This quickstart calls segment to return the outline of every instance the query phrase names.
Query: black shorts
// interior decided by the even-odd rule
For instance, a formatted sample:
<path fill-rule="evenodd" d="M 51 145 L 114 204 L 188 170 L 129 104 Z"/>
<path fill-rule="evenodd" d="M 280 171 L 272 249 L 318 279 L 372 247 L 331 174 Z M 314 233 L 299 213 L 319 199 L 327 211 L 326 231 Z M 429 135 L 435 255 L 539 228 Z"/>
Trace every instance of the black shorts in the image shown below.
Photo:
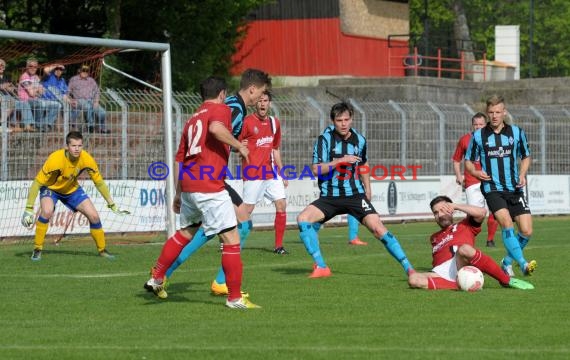
<path fill-rule="evenodd" d="M 226 191 L 228 191 L 230 197 L 233 204 L 238 207 L 243 203 L 243 201 L 240 195 L 226 182 L 225 183 L 225 187 Z"/>
<path fill-rule="evenodd" d="M 524 192 L 500 192 L 494 191 L 488 193 L 484 195 L 487 205 L 489 209 L 493 214 L 497 211 L 503 209 L 507 209 L 513 219 L 518 215 L 527 214 L 532 214 L 524 195 Z"/>
<path fill-rule="evenodd" d="M 345 214 L 349 214 L 355 217 L 360 223 L 364 217 L 370 214 L 377 214 L 376 210 L 367 198 L 362 194 L 349 197 L 320 197 L 310 204 L 316 207 L 324 213 L 325 217 L 322 224 L 337 215 Z"/>

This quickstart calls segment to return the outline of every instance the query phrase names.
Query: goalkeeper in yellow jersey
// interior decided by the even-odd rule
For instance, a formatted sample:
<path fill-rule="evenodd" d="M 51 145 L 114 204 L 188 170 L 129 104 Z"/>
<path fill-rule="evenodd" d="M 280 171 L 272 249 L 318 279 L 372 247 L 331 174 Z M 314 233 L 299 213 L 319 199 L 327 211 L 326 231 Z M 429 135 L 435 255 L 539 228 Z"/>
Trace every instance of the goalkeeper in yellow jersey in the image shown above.
<path fill-rule="evenodd" d="M 114 257 L 105 249 L 105 237 L 99 215 L 93 204 L 78 182 L 78 178 L 83 171 L 87 171 L 94 184 L 113 212 L 121 214 L 128 214 L 128 211 L 119 209 L 112 199 L 110 192 L 99 171 L 97 164 L 91 155 L 83 150 L 83 138 L 81 132 L 71 131 L 66 137 L 66 143 L 67 147 L 51 153 L 34 180 L 30 188 L 25 210 L 22 219 L 22 224 L 28 228 L 33 225 L 35 216 L 33 208 L 36 196 L 40 192 L 40 213 L 36 223 L 36 228 L 33 253 L 31 257 L 33 261 L 41 261 L 41 254 L 50 219 L 54 212 L 56 203 L 60 201 L 73 211 L 78 211 L 87 217 L 90 224 L 90 232 L 95 242 L 100 256 L 111 259 Z"/>

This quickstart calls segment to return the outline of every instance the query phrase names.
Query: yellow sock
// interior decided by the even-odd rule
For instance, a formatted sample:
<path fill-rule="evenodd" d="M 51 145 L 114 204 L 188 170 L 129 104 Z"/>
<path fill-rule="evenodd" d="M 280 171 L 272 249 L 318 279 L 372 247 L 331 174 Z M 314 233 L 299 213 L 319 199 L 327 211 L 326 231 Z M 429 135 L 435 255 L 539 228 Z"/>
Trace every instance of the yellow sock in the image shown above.
<path fill-rule="evenodd" d="M 100 252 L 105 249 L 106 244 L 104 232 L 102 228 L 96 229 L 91 228 L 90 231 L 91 235 L 94 240 L 96 244 L 97 250 Z"/>
<path fill-rule="evenodd" d="M 38 249 L 41 250 L 43 249 L 43 245 L 45 241 L 45 237 L 48 230 L 49 225 L 49 221 L 48 223 L 44 223 L 39 221 L 36 221 L 36 229 L 34 241 L 34 249 Z"/>

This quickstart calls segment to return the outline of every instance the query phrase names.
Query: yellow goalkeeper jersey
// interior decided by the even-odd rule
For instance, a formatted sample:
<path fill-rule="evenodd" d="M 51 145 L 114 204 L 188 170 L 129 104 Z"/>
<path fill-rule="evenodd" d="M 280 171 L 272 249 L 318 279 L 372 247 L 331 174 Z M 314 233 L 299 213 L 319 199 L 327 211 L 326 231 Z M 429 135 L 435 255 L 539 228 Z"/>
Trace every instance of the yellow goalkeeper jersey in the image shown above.
<path fill-rule="evenodd" d="M 67 195 L 78 189 L 79 184 L 77 179 L 83 171 L 87 171 L 93 182 L 97 184 L 103 181 L 102 175 L 100 174 L 97 163 L 89 153 L 82 149 L 77 161 L 71 161 L 66 155 L 67 150 L 64 148 L 51 153 L 36 176 L 35 180 L 43 186 L 47 186 L 51 190 L 61 194 Z"/>

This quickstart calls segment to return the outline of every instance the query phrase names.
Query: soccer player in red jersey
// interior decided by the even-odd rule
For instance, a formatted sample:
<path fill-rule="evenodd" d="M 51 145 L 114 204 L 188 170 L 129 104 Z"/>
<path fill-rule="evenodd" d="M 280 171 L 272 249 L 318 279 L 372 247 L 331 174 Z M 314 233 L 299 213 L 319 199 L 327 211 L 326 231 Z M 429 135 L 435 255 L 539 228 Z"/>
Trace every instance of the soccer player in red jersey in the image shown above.
<path fill-rule="evenodd" d="M 430 202 L 430 207 L 441 230 L 431 235 L 430 240 L 432 248 L 432 271 L 423 273 L 413 272 L 408 278 L 409 287 L 433 290 L 444 289 L 458 289 L 456 281 L 457 271 L 462 267 L 468 265 L 475 266 L 484 273 L 496 279 L 502 286 L 526 290 L 535 288 L 531 284 L 525 281 L 511 277 L 504 273 L 498 264 L 490 257 L 474 247 L 475 237 L 481 230 L 481 224 L 486 215 L 486 208 L 470 205 L 453 203 L 451 199 L 446 196 L 438 196 Z M 453 223 L 453 214 L 456 210 L 466 213 L 467 217 L 458 223 Z"/>
<path fill-rule="evenodd" d="M 247 106 L 254 106 L 265 90 L 271 86 L 271 79 L 267 73 L 257 69 L 246 69 L 241 77 L 240 84 L 240 89 L 236 95 L 228 96 L 225 100 L 225 104 L 231 108 L 231 127 L 233 136 L 237 138 L 241 132 L 243 121 L 247 113 Z M 243 202 L 241 196 L 227 182 L 225 188 L 227 190 L 233 203 L 238 223 L 237 227 L 240 240 L 241 247 L 243 247 L 252 227 L 252 223 L 248 214 L 243 208 Z M 187 245 L 180 254 L 180 255 L 167 271 L 166 275 L 169 279 L 174 271 L 211 238 L 205 235 L 203 229 L 199 229 L 195 235 L 192 242 Z M 215 278 L 211 285 L 211 290 L 214 295 L 224 296 L 228 294 L 228 289 L 226 285 L 225 274 L 221 266 Z"/>
<path fill-rule="evenodd" d="M 283 246 L 283 241 L 286 224 L 286 201 L 285 188 L 288 184 L 288 180 L 279 178 L 279 173 L 283 166 L 280 153 L 281 135 L 281 127 L 279 119 L 274 116 L 269 116 L 272 97 L 271 91 L 266 90 L 256 104 L 256 112 L 248 116 L 244 119 L 242 130 L 239 139 L 249 150 L 249 164 L 242 160 L 243 198 L 243 208 L 250 216 L 257 203 L 265 198 L 274 203 L 276 210 L 274 225 L 275 229 L 275 242 L 274 253 L 284 255 L 288 253 Z"/>
<path fill-rule="evenodd" d="M 175 161 L 180 165 L 176 175 L 176 193 L 173 203 L 173 210 L 180 215 L 180 230 L 167 240 L 157 261 L 152 270 L 152 277 L 143 285 L 147 290 L 152 291 L 160 298 L 167 298 L 164 281 L 165 273 L 192 238 L 201 225 L 206 236 L 218 235 L 223 242 L 222 265 L 227 278 L 228 296 L 225 305 L 231 308 L 246 309 L 259 307 L 241 294 L 242 273 L 243 267 L 241 260 L 239 235 L 236 228 L 237 224 L 236 216 L 231 199 L 225 187 L 224 179 L 227 168 L 230 146 L 236 149 L 247 161 L 249 150 L 231 134 L 231 112 L 229 107 L 224 104 L 227 86 L 223 79 L 216 77 L 209 77 L 199 85 L 203 103 L 185 124 Z"/>
<path fill-rule="evenodd" d="M 467 200 L 467 204 L 482 207 L 486 207 L 486 202 L 480 188 L 481 181 L 473 176 L 465 169 L 462 177 L 461 171 L 461 163 L 464 158 L 473 134 L 471 132 L 462 136 L 459 141 L 452 157 L 454 170 L 456 177 L 456 183 L 463 186 L 465 190 Z M 492 213 L 489 214 L 487 221 L 487 238 L 486 247 L 495 247 L 494 238 L 498 225 Z M 478 112 L 471 118 L 473 132 L 486 126 L 487 118 L 485 114 Z M 473 163 L 477 170 L 481 170 L 481 165 L 478 161 Z"/>

